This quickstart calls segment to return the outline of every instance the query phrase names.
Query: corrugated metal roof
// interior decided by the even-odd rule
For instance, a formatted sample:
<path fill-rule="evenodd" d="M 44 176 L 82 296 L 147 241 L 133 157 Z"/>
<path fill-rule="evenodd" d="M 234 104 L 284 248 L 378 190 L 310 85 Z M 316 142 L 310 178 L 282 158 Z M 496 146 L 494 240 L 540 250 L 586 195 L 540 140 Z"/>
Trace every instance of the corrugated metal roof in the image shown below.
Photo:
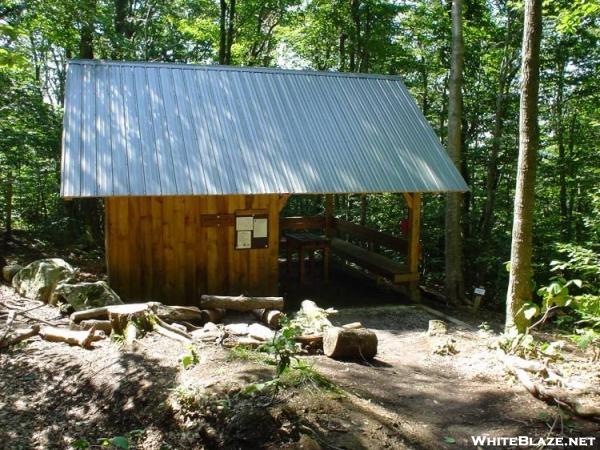
<path fill-rule="evenodd" d="M 386 76 L 175 64 L 90 61 L 70 61 L 67 75 L 64 126 L 61 194 L 66 197 L 145 195 L 397 192 L 465 191 L 467 187 L 409 93 L 399 78 Z"/>

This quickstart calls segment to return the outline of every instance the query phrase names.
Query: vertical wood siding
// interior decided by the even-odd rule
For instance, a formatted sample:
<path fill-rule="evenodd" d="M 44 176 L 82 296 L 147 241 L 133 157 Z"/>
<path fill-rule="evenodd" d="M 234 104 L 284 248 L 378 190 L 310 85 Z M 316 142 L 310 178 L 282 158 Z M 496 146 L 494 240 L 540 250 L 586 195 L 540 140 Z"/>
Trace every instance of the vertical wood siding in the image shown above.
<path fill-rule="evenodd" d="M 155 300 L 169 304 L 196 305 L 201 294 L 260 295 L 276 295 L 278 290 L 279 195 L 233 195 L 225 196 L 106 197 L 106 247 L 109 283 L 125 301 L 142 301 Z M 202 227 L 200 217 L 204 214 L 232 214 L 243 209 L 263 209 L 269 212 L 269 247 L 265 249 L 235 250 L 235 226 L 213 227 Z"/>

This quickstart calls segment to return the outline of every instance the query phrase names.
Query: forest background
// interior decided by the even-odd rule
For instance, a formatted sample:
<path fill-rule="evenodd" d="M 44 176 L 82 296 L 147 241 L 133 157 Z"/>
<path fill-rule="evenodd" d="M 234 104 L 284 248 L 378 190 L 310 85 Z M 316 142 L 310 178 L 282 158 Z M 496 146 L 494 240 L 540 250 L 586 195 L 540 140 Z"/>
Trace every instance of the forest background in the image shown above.
<path fill-rule="evenodd" d="M 0 208 L 6 243 L 25 233 L 62 244 L 72 243 L 74 235 L 85 248 L 102 248 L 103 204 L 96 199 L 65 201 L 59 197 L 61 137 L 66 64 L 72 58 L 164 61 L 390 74 L 402 78 L 443 143 L 447 140 L 449 79 L 451 60 L 451 2 L 435 0 L 405 1 L 361 0 L 5 0 L 0 6 Z M 597 331 L 600 327 L 600 45 L 600 3 L 596 0 L 549 0 L 544 2 L 539 121 L 540 127 L 534 232 L 534 277 L 537 287 L 574 278 L 583 280 L 577 291 L 577 313 L 564 320 L 569 327 L 581 322 Z M 486 305 L 503 310 L 506 295 L 518 148 L 519 91 L 523 10 L 522 2 L 498 0 L 465 0 L 463 12 L 464 44 L 464 82 L 462 92 L 461 172 L 471 188 L 462 201 L 462 226 L 466 296 L 477 286 L 486 287 Z M 406 212 L 401 194 L 336 195 L 336 212 L 349 219 L 397 234 Z M 440 284 L 444 277 L 444 195 L 424 195 L 423 220 L 423 276 L 428 285 Z M 294 196 L 286 208 L 287 214 L 315 214 L 323 211 L 323 199 L 318 196 Z"/>

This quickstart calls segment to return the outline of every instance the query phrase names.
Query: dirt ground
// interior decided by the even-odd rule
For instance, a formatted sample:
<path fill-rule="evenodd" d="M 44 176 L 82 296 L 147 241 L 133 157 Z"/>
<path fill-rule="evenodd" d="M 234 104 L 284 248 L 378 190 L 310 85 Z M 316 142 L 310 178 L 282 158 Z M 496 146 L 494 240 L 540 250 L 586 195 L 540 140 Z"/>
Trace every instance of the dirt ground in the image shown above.
<path fill-rule="evenodd" d="M 324 306 L 334 306 L 340 311 L 331 318 L 336 325 L 357 321 L 376 332 L 380 343 L 377 358 L 371 362 L 341 362 L 321 356 L 306 356 L 302 358 L 339 388 L 324 389 L 312 382 L 291 384 L 275 395 L 242 395 L 246 386 L 271 379 L 275 370 L 251 352 L 234 352 L 214 342 L 197 343 L 200 362 L 186 371 L 179 360 L 186 351 L 186 345 L 152 333 L 125 349 L 108 339 L 95 343 L 92 350 L 35 339 L 0 352 L 0 449 L 67 449 L 80 439 L 95 445 L 103 438 L 127 435 L 131 448 L 150 449 L 256 448 L 325 449 L 441 449 L 474 448 L 470 435 L 543 437 L 561 431 L 566 435 L 600 436 L 600 429 L 596 424 L 566 417 L 555 423 L 556 411 L 530 396 L 502 367 L 494 350 L 495 333 L 478 331 L 476 317 L 469 328 L 451 326 L 447 335 L 432 337 L 426 334 L 429 319 L 438 318 L 408 304 L 395 293 L 378 292 L 373 286 L 338 275 L 337 282 L 320 288 L 288 289 L 291 310 L 301 298 L 312 298 Z M 600 366 L 590 370 L 589 359 L 571 349 L 568 370 L 582 382 L 600 384 Z M 55 307 L 44 305 L 19 316 L 22 323 L 41 320 L 66 325 L 67 321 Z M 40 304 L 20 297 L 8 286 L 0 284 L 0 309 L 9 304 L 26 310 Z M 457 354 L 438 354 L 441 348 L 457 350 Z"/>

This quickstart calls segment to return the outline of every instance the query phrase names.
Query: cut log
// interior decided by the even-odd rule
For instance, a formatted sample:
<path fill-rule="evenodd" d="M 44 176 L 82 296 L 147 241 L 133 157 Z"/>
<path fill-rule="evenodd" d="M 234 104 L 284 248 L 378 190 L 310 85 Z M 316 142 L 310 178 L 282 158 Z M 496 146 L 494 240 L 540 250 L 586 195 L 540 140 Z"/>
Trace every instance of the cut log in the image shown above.
<path fill-rule="evenodd" d="M 332 327 L 325 330 L 323 338 L 323 350 L 325 355 L 332 358 L 341 359 L 371 359 L 376 355 L 378 342 L 376 334 L 370 330 L 364 328 L 352 329 L 347 329 L 336 327 Z"/>
<path fill-rule="evenodd" d="M 342 328 L 347 329 L 355 329 L 364 328 L 362 324 L 363 323 L 357 322 L 351 322 L 353 323 L 349 323 L 342 326 Z"/>
<path fill-rule="evenodd" d="M 78 325 L 73 322 L 70 323 L 70 328 L 74 330 L 87 330 L 93 327 L 97 330 L 103 331 L 107 335 L 111 335 L 112 329 L 111 322 L 108 320 L 102 320 L 91 319 L 87 320 L 82 320 Z"/>
<path fill-rule="evenodd" d="M 320 308 L 316 303 L 310 300 L 303 300 L 300 308 L 293 321 L 294 325 L 299 326 L 304 334 L 321 334 L 324 330 L 333 326 L 328 317 L 329 314 L 337 313 L 337 311 L 331 308 L 327 309 Z"/>
<path fill-rule="evenodd" d="M 39 334 L 43 339 L 52 342 L 64 342 L 73 345 L 78 345 L 85 348 L 89 348 L 93 342 L 104 339 L 106 336 L 102 331 L 96 330 L 92 327 L 91 329 L 83 331 L 72 330 L 61 328 L 47 326 L 40 329 Z"/>
<path fill-rule="evenodd" d="M 220 322 L 225 315 L 226 311 L 225 309 L 204 309 L 200 310 L 201 316 L 201 322 L 204 324 L 209 322 L 216 323 Z"/>
<path fill-rule="evenodd" d="M 8 336 L 1 340 L 0 341 L 0 348 L 7 347 L 11 346 L 17 343 L 37 335 L 40 329 L 39 325 L 34 325 L 29 328 L 21 329 L 17 329 Z"/>
<path fill-rule="evenodd" d="M 133 322 L 139 330 L 147 331 L 152 330 L 153 326 L 151 319 L 153 313 L 148 304 L 144 303 L 140 303 L 136 304 L 130 304 L 110 306 L 108 307 L 108 317 L 113 331 L 117 334 L 124 335 L 129 322 Z"/>
<path fill-rule="evenodd" d="M 92 308 L 91 309 L 73 312 L 70 316 L 70 321 L 76 324 L 84 320 L 92 319 L 101 320 L 107 320 L 109 315 L 109 306 L 104 307 Z"/>
<path fill-rule="evenodd" d="M 268 326 L 273 329 L 280 329 L 280 321 L 283 315 L 281 311 L 273 309 L 269 310 L 270 309 L 254 309 L 253 313 L 259 320 Z"/>
<path fill-rule="evenodd" d="M 251 311 L 255 309 L 283 309 L 284 303 L 283 297 L 262 297 L 228 296 L 206 295 L 202 295 L 200 303 L 201 307 L 211 309 L 220 308 L 228 310 L 243 311 L 241 312 Z"/>

